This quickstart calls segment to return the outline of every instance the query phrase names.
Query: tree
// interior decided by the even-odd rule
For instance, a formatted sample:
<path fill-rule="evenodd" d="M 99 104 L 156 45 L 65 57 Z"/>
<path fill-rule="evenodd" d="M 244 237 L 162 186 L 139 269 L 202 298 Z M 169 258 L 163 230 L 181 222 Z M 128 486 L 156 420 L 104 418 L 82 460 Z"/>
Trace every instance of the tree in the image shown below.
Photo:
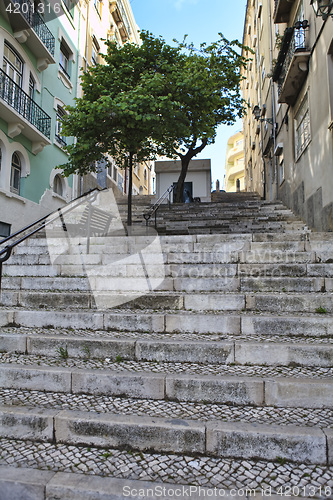
<path fill-rule="evenodd" d="M 76 172 L 82 174 L 96 170 L 96 162 L 108 153 L 129 170 L 128 225 L 131 225 L 131 198 L 133 161 L 155 159 L 157 155 L 165 155 L 172 158 L 180 157 L 182 165 L 176 192 L 176 201 L 182 201 L 184 182 L 190 160 L 215 140 L 217 127 L 222 123 L 232 124 L 243 112 L 243 104 L 239 88 L 241 67 L 246 61 L 233 47 L 242 48 L 238 41 L 228 42 L 220 33 L 220 40 L 210 45 L 202 44 L 198 50 L 191 44 L 187 44 L 186 39 L 172 48 L 161 37 L 157 38 L 147 32 L 141 32 L 141 46 L 126 43 L 122 48 L 111 42 L 107 42 L 107 53 L 104 64 L 91 67 L 82 76 L 83 97 L 76 100 L 76 106 L 67 108 L 69 115 L 64 119 L 63 134 L 76 137 L 76 143 L 67 147 L 69 162 L 61 167 L 66 175 Z"/>
<path fill-rule="evenodd" d="M 179 107 L 177 111 L 182 115 L 183 126 L 186 130 L 183 136 L 177 138 L 178 149 L 174 151 L 179 157 L 181 161 L 181 172 L 178 180 L 176 194 L 176 201 L 182 201 L 185 180 L 190 160 L 198 154 L 209 144 L 214 143 L 218 126 L 222 124 L 232 125 L 237 117 L 241 117 L 244 111 L 244 102 L 241 96 L 240 88 L 241 76 L 241 68 L 246 66 L 247 59 L 240 55 L 237 49 L 248 48 L 242 46 L 237 40 L 230 42 L 219 32 L 220 40 L 207 46 L 204 42 L 198 50 L 191 44 L 186 44 L 186 38 L 178 46 L 186 56 L 183 67 L 173 72 L 172 77 L 173 98 Z"/>
<path fill-rule="evenodd" d="M 75 173 L 83 174 L 96 171 L 97 162 L 109 154 L 121 165 L 129 169 L 128 208 L 127 224 L 132 225 L 131 210 L 133 163 L 153 159 L 158 155 L 172 156 L 177 145 L 172 135 L 167 132 L 172 129 L 172 123 L 176 120 L 178 124 L 177 129 L 181 129 L 181 117 L 175 106 L 171 95 L 165 95 L 164 74 L 174 65 L 176 60 L 184 58 L 179 48 L 171 48 L 160 39 L 145 33 L 142 45 L 126 44 L 122 47 L 112 42 L 107 42 L 107 53 L 104 57 L 105 64 L 91 67 L 82 76 L 83 97 L 76 99 L 76 106 L 66 108 L 69 113 L 64 119 L 61 129 L 64 135 L 77 137 L 75 144 L 66 147 L 70 160 L 61 167 L 65 176 Z"/>

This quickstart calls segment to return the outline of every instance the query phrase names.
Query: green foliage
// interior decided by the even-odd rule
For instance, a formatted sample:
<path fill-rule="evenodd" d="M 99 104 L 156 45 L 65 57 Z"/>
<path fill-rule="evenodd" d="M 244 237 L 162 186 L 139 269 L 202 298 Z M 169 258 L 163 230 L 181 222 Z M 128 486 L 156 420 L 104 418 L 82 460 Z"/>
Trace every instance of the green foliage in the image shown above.
<path fill-rule="evenodd" d="M 319 314 L 326 314 L 327 312 L 326 308 L 319 306 L 321 307 L 316 308 L 315 312 Z"/>
<path fill-rule="evenodd" d="M 69 162 L 61 166 L 66 176 L 76 172 L 82 174 L 96 170 L 96 162 L 109 153 L 121 167 L 127 165 L 129 156 L 135 161 L 155 159 L 158 154 L 174 158 L 179 157 L 186 171 L 190 160 L 215 140 L 217 128 L 221 123 L 231 125 L 243 112 L 244 106 L 240 91 L 241 69 L 248 61 L 238 53 L 244 47 L 237 41 L 228 42 L 220 33 L 218 42 L 208 45 L 202 43 L 198 49 L 184 40 L 173 48 L 160 37 L 155 37 L 147 32 L 141 32 L 141 46 L 128 43 L 121 47 L 113 42 L 106 42 L 108 53 L 104 56 L 105 64 L 91 67 L 82 76 L 83 97 L 76 100 L 76 107 L 66 107 L 69 114 L 64 120 L 62 134 L 77 137 L 76 144 L 68 145 Z"/>
<path fill-rule="evenodd" d="M 58 354 L 62 359 L 67 360 L 69 356 L 68 352 L 67 345 L 65 347 L 59 346 L 56 350 Z"/>

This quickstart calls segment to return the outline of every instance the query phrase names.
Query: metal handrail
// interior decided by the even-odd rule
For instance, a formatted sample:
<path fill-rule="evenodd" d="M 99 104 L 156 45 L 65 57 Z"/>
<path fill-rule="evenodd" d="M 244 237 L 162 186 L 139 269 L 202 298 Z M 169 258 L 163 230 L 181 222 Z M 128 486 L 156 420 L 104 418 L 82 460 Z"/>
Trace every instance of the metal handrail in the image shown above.
<path fill-rule="evenodd" d="M 154 214 L 155 216 L 155 228 L 157 228 L 157 212 L 160 206 L 167 197 L 168 199 L 168 203 L 169 209 L 171 204 L 170 195 L 174 188 L 174 184 L 171 184 L 158 200 L 155 203 L 147 212 L 143 214 L 143 216 L 146 221 L 146 226 L 148 226 L 148 223 L 150 219 Z"/>
<path fill-rule="evenodd" d="M 0 294 L 1 292 L 2 265 L 11 257 L 12 251 L 16 246 L 37 233 L 51 223 L 60 218 L 63 224 L 63 216 L 78 207 L 85 201 L 81 199 L 89 196 L 93 193 L 92 199 L 89 201 L 91 202 L 95 200 L 98 192 L 102 190 L 98 188 L 94 188 L 73 200 L 63 209 L 60 208 L 37 220 L 0 241 L 0 246 L 19 236 L 35 226 L 39 226 L 38 227 L 3 248 L 0 248 Z M 49 217 L 53 217 L 50 220 L 46 221 Z"/>

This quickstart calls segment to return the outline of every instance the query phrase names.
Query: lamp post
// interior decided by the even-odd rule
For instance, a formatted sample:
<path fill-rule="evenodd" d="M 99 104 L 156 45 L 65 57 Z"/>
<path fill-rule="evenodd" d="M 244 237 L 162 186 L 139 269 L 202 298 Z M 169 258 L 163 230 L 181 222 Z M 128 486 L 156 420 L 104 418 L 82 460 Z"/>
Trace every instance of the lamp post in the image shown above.
<path fill-rule="evenodd" d="M 311 4 L 317 17 L 321 16 L 324 21 L 330 16 L 333 17 L 333 13 L 331 13 L 331 11 L 333 4 L 333 0 L 311 0 Z"/>
<path fill-rule="evenodd" d="M 262 118 L 261 115 L 261 110 L 259 106 L 257 104 L 255 107 L 254 105 L 253 112 L 252 110 L 255 119 L 258 121 L 262 122 L 266 122 L 272 125 L 274 125 L 274 122 L 272 118 Z"/>

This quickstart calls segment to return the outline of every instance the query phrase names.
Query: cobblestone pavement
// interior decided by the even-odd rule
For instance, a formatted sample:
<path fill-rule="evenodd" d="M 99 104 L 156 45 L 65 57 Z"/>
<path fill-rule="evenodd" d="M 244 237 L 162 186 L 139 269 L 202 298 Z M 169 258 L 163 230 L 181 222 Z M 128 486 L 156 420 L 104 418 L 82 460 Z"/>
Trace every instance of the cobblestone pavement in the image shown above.
<path fill-rule="evenodd" d="M 59 328 L 55 329 L 32 328 L 24 327 L 17 328 L 13 327 L 9 328 L 0 328 L 0 334 L 15 335 L 32 335 L 55 336 L 102 339 L 107 339 L 111 340 L 116 339 L 137 340 L 141 339 L 150 340 L 169 340 L 214 342 L 219 341 L 266 342 L 311 343 L 333 343 L 333 336 L 321 337 L 310 337 L 278 335 L 246 335 L 246 336 L 234 334 L 210 334 L 188 333 L 164 333 L 142 332 L 138 333 L 134 332 L 110 332 L 101 330 L 97 331 L 87 330 L 76 330 Z"/>
<path fill-rule="evenodd" d="M 86 411 L 102 413 L 116 413 L 126 415 L 133 415 L 157 417 L 168 417 L 172 415 L 176 418 L 185 418 L 204 421 L 218 419 L 224 421 L 252 422 L 264 424 L 294 425 L 325 428 L 333 427 L 333 410 L 327 409 L 281 408 L 269 407 L 239 406 L 182 402 L 176 402 L 103 396 L 79 394 L 47 393 L 40 391 L 35 391 L 8 389 L 0 389 L 0 405 L 25 406 L 31 407 Z"/>
<path fill-rule="evenodd" d="M 238 376 L 279 377 L 312 378 L 327 378 L 331 379 L 333 375 L 333 368 L 307 367 L 288 367 L 280 366 L 276 367 L 264 366 L 245 366 L 213 364 L 209 365 L 194 363 L 170 362 L 163 362 L 123 361 L 117 362 L 107 358 L 102 360 L 96 359 L 71 359 L 69 351 L 69 357 L 66 361 L 60 357 L 56 357 L 37 355 L 23 355 L 12 353 L 0 353 L 0 363 L 6 363 L 23 365 L 54 366 L 60 366 L 69 368 L 84 369 L 108 369 L 119 372 L 137 372 L 166 373 L 170 374 L 177 373 L 182 374 L 186 373 L 202 375 Z"/>
<path fill-rule="evenodd" d="M 125 479 L 136 479 L 151 481 L 161 481 L 178 484 L 187 484 L 228 489 L 233 488 L 245 488 L 258 489 L 271 487 L 273 492 L 285 494 L 289 491 L 289 496 L 303 496 L 313 498 L 333 498 L 333 467 L 318 466 L 286 463 L 282 460 L 275 462 L 269 462 L 249 460 L 237 460 L 206 457 L 198 457 L 154 454 L 122 450 L 60 445 L 55 445 L 48 443 L 38 443 L 18 441 L 13 442 L 7 439 L 0 439 L 0 465 L 11 465 L 17 467 L 26 467 L 57 471 L 90 474 L 101 476 L 110 476 Z"/>

